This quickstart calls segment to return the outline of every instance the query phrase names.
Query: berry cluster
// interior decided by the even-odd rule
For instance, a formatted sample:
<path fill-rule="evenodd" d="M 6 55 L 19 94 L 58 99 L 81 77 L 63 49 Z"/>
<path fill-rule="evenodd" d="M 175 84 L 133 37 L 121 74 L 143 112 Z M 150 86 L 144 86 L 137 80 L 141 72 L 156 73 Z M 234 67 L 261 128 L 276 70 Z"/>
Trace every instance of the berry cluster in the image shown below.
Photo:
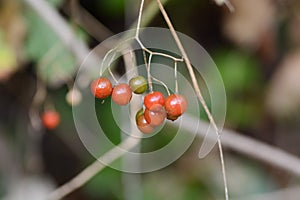
<path fill-rule="evenodd" d="M 140 109 L 136 114 L 136 122 L 137 126 L 141 132 L 146 133 L 153 133 L 154 128 L 162 124 L 166 118 L 173 121 L 179 117 L 186 111 L 187 107 L 187 102 L 184 96 L 179 94 L 172 94 L 165 98 L 163 94 L 157 91 L 146 94 L 143 101 L 145 109 Z M 129 85 L 125 83 L 118 84 L 113 87 L 110 81 L 106 78 L 102 77 L 95 80 L 91 83 L 91 90 L 93 94 L 96 98 L 103 99 L 111 96 L 114 102 L 119 105 L 125 105 L 129 103 L 132 97 L 132 93 L 138 94 L 142 94 L 147 91 L 148 85 L 146 79 L 142 76 L 136 76 L 129 81 Z"/>

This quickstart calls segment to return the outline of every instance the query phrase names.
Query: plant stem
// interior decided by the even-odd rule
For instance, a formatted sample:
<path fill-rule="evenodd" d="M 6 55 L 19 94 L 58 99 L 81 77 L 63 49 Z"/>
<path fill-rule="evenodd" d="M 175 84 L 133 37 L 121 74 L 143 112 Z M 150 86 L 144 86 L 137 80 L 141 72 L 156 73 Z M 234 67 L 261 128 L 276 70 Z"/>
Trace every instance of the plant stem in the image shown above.
<path fill-rule="evenodd" d="M 139 12 L 137 25 L 135 37 L 138 38 L 141 24 L 142 12 L 143 12 L 144 0 L 141 0 L 141 2 Z"/>
<path fill-rule="evenodd" d="M 150 93 L 154 92 L 153 91 L 153 87 L 151 73 L 151 65 L 152 55 L 151 52 L 149 56 L 148 60 L 149 58 L 147 66 L 147 72 L 148 82 Z"/>
<path fill-rule="evenodd" d="M 90 51 L 86 45 L 81 40 L 77 39 L 77 38 L 75 34 L 69 26 L 68 24 L 59 14 L 53 7 L 51 7 L 47 1 L 35 0 L 24 0 L 52 29 L 57 35 L 60 39 L 63 44 L 74 54 L 77 59 L 78 63 L 82 63 L 85 58 L 90 52 Z M 97 63 L 97 59 L 95 57 L 92 63 L 96 64 Z"/>
<path fill-rule="evenodd" d="M 269 164 L 284 170 L 296 176 L 300 177 L 300 159 L 296 156 L 289 153 L 281 149 L 249 137 L 245 136 L 241 133 L 228 129 L 223 129 L 222 134 L 222 144 L 227 147 L 246 156 L 251 157 Z M 182 121 L 184 123 L 178 124 L 171 122 L 176 126 L 182 125 L 181 126 L 182 129 L 188 132 L 194 132 L 195 123 L 199 125 L 197 136 L 201 137 L 205 137 L 206 131 L 209 127 L 209 123 L 200 120 L 190 115 L 185 114 L 186 120 Z M 214 139 L 214 137 L 208 135 L 208 139 Z"/>
<path fill-rule="evenodd" d="M 228 129 L 224 129 L 222 133 L 222 139 L 223 143 L 226 147 L 231 149 L 242 154 L 246 155 L 270 164 L 293 174 L 300 177 L 300 160 L 298 157 L 291 154 L 280 149 L 264 143 L 243 135 L 242 134 Z M 106 167 L 101 161 L 105 161 L 107 165 L 125 154 L 124 150 L 129 150 L 133 148 L 139 141 L 140 139 L 128 138 L 120 144 L 106 153 L 93 163 L 86 168 L 80 173 L 71 180 L 58 188 L 52 193 L 47 200 L 57 200 L 61 199 L 74 191 L 82 186 L 95 176 L 98 173 Z M 207 122 L 199 121 L 199 119 L 189 115 L 185 114 L 186 119 L 181 122 L 169 122 L 170 125 L 176 126 L 180 126 L 184 130 L 191 133 L 194 133 L 194 125 L 199 124 L 197 135 L 199 137 L 204 137 L 207 129 L 209 125 Z M 124 151 L 120 151 L 122 148 Z"/>
<path fill-rule="evenodd" d="M 222 168 L 222 172 L 224 184 L 225 192 L 225 199 L 227 200 L 229 199 L 228 195 L 228 191 L 226 173 L 224 161 L 223 152 L 221 143 L 219 130 L 215 122 L 213 117 L 210 112 L 199 88 L 195 74 L 193 70 L 193 68 L 186 52 L 175 30 L 171 21 L 160 0 L 157 0 L 158 5 L 163 16 L 167 24 L 176 43 L 183 57 L 190 75 L 193 85 L 195 91 L 197 96 L 205 111 L 208 117 L 210 122 L 213 126 L 218 136 L 217 140 L 219 149 L 220 157 Z"/>
<path fill-rule="evenodd" d="M 175 61 L 174 64 L 174 71 L 175 85 L 175 93 L 178 94 L 179 90 L 178 92 L 179 88 L 178 90 L 178 85 L 177 70 L 178 70 L 177 67 L 177 61 Z"/>
<path fill-rule="evenodd" d="M 65 184 L 56 189 L 55 191 L 50 194 L 47 200 L 57 200 L 61 199 L 74 191 L 82 186 L 95 176 L 95 175 L 106 167 L 106 165 L 111 163 L 115 160 L 127 153 L 127 151 L 128 151 L 135 147 L 140 141 L 140 139 L 135 137 L 128 137 L 127 139 L 123 141 L 123 142 L 100 157 L 76 176 L 68 182 Z"/>

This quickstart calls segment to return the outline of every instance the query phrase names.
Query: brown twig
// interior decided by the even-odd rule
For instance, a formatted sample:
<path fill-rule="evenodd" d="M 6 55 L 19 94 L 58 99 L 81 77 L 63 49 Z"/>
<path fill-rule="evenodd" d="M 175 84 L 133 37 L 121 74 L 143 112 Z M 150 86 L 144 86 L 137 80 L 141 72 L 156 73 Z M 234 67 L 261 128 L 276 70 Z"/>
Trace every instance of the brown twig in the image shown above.
<path fill-rule="evenodd" d="M 234 131 L 226 129 L 224 129 L 222 133 L 222 142 L 226 147 L 243 154 L 254 158 L 270 164 L 293 174 L 300 177 L 300 159 L 293 155 L 280 149 L 248 137 Z M 124 150 L 129 150 L 139 143 L 139 139 L 135 139 L 133 138 L 129 138 L 117 146 L 106 153 L 71 180 L 58 188 L 51 195 L 48 200 L 58 200 L 69 194 L 75 190 L 82 186 L 91 179 L 98 173 L 105 168 L 103 161 L 107 164 L 109 164 L 120 157 L 124 155 Z M 205 137 L 205 130 L 207 130 L 209 123 L 201 121 L 194 117 L 190 116 L 186 114 L 187 119 L 179 123 L 175 122 L 170 122 L 171 125 L 176 126 L 180 126 L 184 130 L 189 132 L 194 133 L 194 124 L 199 124 L 197 136 L 201 137 Z M 133 144 L 134 141 L 137 144 Z M 123 148 L 123 151 L 119 150 Z"/>
<path fill-rule="evenodd" d="M 222 144 L 226 147 L 242 154 L 264 162 L 284 170 L 299 177 L 300 177 L 300 159 L 296 156 L 289 153 L 281 149 L 249 137 L 245 136 L 241 133 L 231 130 L 227 129 L 223 129 L 221 137 L 222 140 Z M 209 126 L 209 123 L 200 120 L 192 116 L 186 114 L 186 120 L 181 124 L 181 128 L 189 132 L 194 132 L 195 124 L 199 124 L 197 135 L 204 138 Z M 180 124 L 176 124 L 177 127 Z M 215 137 L 211 137 L 212 140 Z"/>
<path fill-rule="evenodd" d="M 191 78 L 195 92 L 206 113 L 208 117 L 210 122 L 214 128 L 218 137 L 217 136 L 217 141 L 219 149 L 220 158 L 222 167 L 222 172 L 225 191 L 225 196 L 226 200 L 230 199 L 229 198 L 228 194 L 228 190 L 226 174 L 224 159 L 221 140 L 220 139 L 220 133 L 219 129 L 216 124 L 212 115 L 211 114 L 199 88 L 197 80 L 192 66 L 188 56 L 176 32 L 171 21 L 160 0 L 157 0 L 158 5 L 163 16 L 167 24 L 176 43 L 182 55 L 185 62 Z"/>
<path fill-rule="evenodd" d="M 74 54 L 77 59 L 78 63 L 82 63 L 83 61 L 90 52 L 90 51 L 87 47 L 82 41 L 78 39 L 73 31 L 69 26 L 68 24 L 59 14 L 53 7 L 51 7 L 47 1 L 33 0 L 23 0 L 46 22 L 57 35 L 60 39 L 63 44 Z M 98 59 L 94 58 L 93 59 L 94 64 L 98 64 L 97 60 Z"/>
<path fill-rule="evenodd" d="M 68 182 L 65 184 L 56 189 L 55 191 L 50 194 L 47 200 L 57 200 L 61 199 L 74 191 L 82 186 L 95 176 L 99 172 L 107 166 L 104 163 L 108 164 L 113 162 L 115 160 L 122 156 L 128 151 L 130 150 L 138 144 L 140 140 L 138 138 L 134 137 L 129 137 L 120 144 L 103 155 L 97 160 L 86 168 L 76 176 Z"/>
<path fill-rule="evenodd" d="M 80 25 L 82 27 L 92 36 L 99 41 L 102 41 L 115 34 L 108 29 L 108 28 L 99 21 L 92 15 L 79 4 L 78 0 L 71 0 L 70 3 L 70 10 L 66 10 L 66 12 L 70 14 L 76 23 Z"/>

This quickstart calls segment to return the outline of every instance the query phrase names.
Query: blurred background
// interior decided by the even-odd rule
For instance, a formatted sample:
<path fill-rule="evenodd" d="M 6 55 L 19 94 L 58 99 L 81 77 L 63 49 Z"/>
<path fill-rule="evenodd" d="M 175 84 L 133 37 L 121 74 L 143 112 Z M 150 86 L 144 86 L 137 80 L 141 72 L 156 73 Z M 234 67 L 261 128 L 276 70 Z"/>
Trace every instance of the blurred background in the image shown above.
<path fill-rule="evenodd" d="M 80 103 L 81 95 L 72 87 L 79 64 L 73 51 L 66 47 L 57 34 L 31 7 L 29 1 L 13 0 L 0 0 L 0 147 L 0 198 L 7 200 L 41 199 L 59 185 L 68 181 L 94 160 L 82 144 L 77 135 L 72 116 L 72 106 Z M 225 6 L 220 7 L 210 0 L 195 1 L 169 0 L 164 4 L 176 29 L 198 41 L 208 52 L 217 64 L 225 85 L 227 96 L 227 114 L 225 127 L 239 132 L 244 135 L 280 148 L 297 156 L 300 155 L 300 16 L 300 0 L 230 0 L 236 11 L 231 14 Z M 222 199 L 224 190 L 222 181 L 220 163 L 217 149 L 200 161 L 197 156 L 201 140 L 197 138 L 193 144 L 179 160 L 162 170 L 145 174 L 125 174 L 109 168 L 103 170 L 83 187 L 66 197 L 67 200 L 108 200 L 161 199 L 184 200 L 203 199 L 207 200 Z M 68 24 L 78 39 L 82 41 L 91 49 L 113 34 L 127 30 L 136 19 L 140 1 L 136 0 L 101 0 L 95 1 L 65 0 L 40 0 L 47 2 Z M 292 174 L 246 156 L 229 148 L 225 148 L 226 165 L 231 199 L 275 199 L 298 200 L 300 195 L 300 179 Z M 50 122 L 55 128 L 46 128 L 42 125 L 43 113 L 54 110 L 60 116 L 51 117 Z M 167 27 L 159 12 L 146 26 Z M 105 124 L 113 131 L 118 131 L 107 118 Z M 109 113 L 110 106 L 102 105 L 103 114 Z M 146 8 L 152 1 L 146 0 Z M 118 141 L 117 136 L 111 140 Z"/>

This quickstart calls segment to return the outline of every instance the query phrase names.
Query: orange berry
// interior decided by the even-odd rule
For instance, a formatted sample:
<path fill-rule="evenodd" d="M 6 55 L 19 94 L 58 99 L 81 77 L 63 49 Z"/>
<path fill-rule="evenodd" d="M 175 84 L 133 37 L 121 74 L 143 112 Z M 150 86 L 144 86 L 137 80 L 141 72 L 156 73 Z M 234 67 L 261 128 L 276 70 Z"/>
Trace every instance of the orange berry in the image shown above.
<path fill-rule="evenodd" d="M 139 111 L 136 116 L 136 123 L 138 128 L 142 133 L 149 134 L 153 132 L 154 128 L 154 127 L 149 124 L 146 120 L 144 114 L 141 114 Z"/>
<path fill-rule="evenodd" d="M 183 95 L 177 94 L 171 94 L 171 95 L 167 97 L 165 103 L 165 107 L 167 114 L 171 120 L 175 119 L 175 118 L 180 116 L 186 111 L 187 107 L 187 101 Z"/>
<path fill-rule="evenodd" d="M 106 98 L 111 95 L 112 91 L 112 85 L 108 78 L 103 77 L 98 79 L 97 79 L 92 82 L 91 85 L 91 91 L 93 95 L 97 98 L 103 99 Z"/>
<path fill-rule="evenodd" d="M 45 127 L 45 128 L 50 129 L 54 129 L 59 125 L 60 121 L 60 116 L 58 112 L 54 111 L 50 110 L 52 111 L 46 111 L 42 114 L 41 118 L 42 122 Z"/>
<path fill-rule="evenodd" d="M 112 99 L 116 104 L 121 105 L 125 105 L 129 103 L 131 99 L 132 95 L 132 91 L 128 84 L 122 83 L 113 88 L 112 95 Z"/>
<path fill-rule="evenodd" d="M 150 93 L 145 96 L 144 99 L 144 104 L 146 108 L 147 109 L 152 110 L 154 105 L 158 104 L 162 106 L 164 106 L 165 102 L 165 100 L 163 94 L 157 91 Z"/>
<path fill-rule="evenodd" d="M 166 113 L 164 107 L 162 105 L 158 104 L 152 106 L 152 110 L 146 109 L 144 113 L 145 118 L 148 123 L 153 126 L 157 126 L 161 125 L 164 121 L 166 117 Z"/>

